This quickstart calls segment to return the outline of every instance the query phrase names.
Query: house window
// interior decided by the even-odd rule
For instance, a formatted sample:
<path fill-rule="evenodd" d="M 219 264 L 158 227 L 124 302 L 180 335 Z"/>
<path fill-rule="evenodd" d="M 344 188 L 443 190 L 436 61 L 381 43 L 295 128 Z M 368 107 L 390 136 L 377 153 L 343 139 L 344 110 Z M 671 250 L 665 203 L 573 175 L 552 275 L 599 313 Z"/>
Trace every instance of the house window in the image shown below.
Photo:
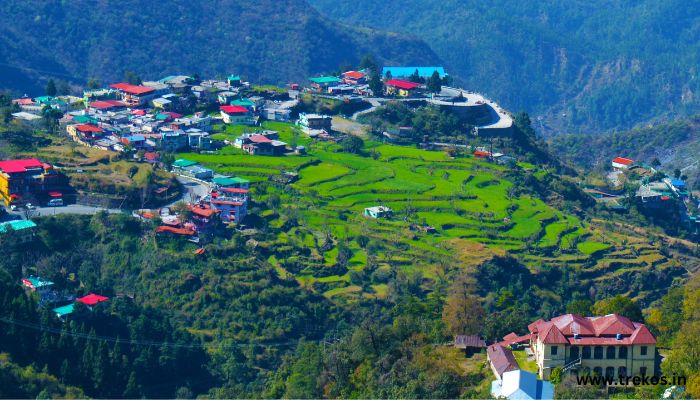
<path fill-rule="evenodd" d="M 641 346 L 640 350 L 640 354 L 643 356 L 646 356 L 647 354 L 647 346 Z"/>
<path fill-rule="evenodd" d="M 577 346 L 573 346 L 570 351 L 570 358 L 574 360 L 579 358 L 579 349 Z"/>
<path fill-rule="evenodd" d="M 618 358 L 622 359 L 626 359 L 627 357 L 628 352 L 627 347 L 623 346 L 622 345 L 619 349 L 619 353 Z"/>
<path fill-rule="evenodd" d="M 618 375 L 621 376 L 627 376 L 626 367 L 624 366 L 622 366 L 618 368 Z"/>
<path fill-rule="evenodd" d="M 640 367 L 640 375 L 645 376 L 647 372 L 647 367 Z"/>
<path fill-rule="evenodd" d="M 582 348 L 582 358 L 585 359 L 590 359 L 591 357 L 591 348 L 587 346 L 586 346 Z"/>
<path fill-rule="evenodd" d="M 615 347 L 611 346 L 608 346 L 606 350 L 606 358 L 609 359 L 614 359 L 616 355 L 616 351 Z"/>
<path fill-rule="evenodd" d="M 605 376 L 608 377 L 614 377 L 615 372 L 615 368 L 613 367 L 607 367 L 605 371 Z"/>
<path fill-rule="evenodd" d="M 557 355 L 558 351 L 558 347 L 556 346 L 552 346 L 551 349 L 551 355 Z"/>
<path fill-rule="evenodd" d="M 593 375 L 597 376 L 601 376 L 602 374 L 602 367 L 594 367 L 593 370 Z"/>
<path fill-rule="evenodd" d="M 603 347 L 599 346 L 596 346 L 594 349 L 594 359 L 602 359 L 603 357 Z"/>

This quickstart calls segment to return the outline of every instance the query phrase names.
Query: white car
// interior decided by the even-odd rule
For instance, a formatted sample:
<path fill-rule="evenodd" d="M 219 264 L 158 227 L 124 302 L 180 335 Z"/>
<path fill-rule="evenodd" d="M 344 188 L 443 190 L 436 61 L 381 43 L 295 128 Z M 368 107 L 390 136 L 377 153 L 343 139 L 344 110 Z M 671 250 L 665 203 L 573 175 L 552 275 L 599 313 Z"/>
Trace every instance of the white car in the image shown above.
<path fill-rule="evenodd" d="M 27 203 L 26 206 L 26 208 L 30 210 L 33 209 L 34 209 L 34 207 L 31 203 Z"/>
<path fill-rule="evenodd" d="M 17 206 L 15 205 L 11 205 L 10 208 L 11 211 L 15 211 L 17 210 Z"/>

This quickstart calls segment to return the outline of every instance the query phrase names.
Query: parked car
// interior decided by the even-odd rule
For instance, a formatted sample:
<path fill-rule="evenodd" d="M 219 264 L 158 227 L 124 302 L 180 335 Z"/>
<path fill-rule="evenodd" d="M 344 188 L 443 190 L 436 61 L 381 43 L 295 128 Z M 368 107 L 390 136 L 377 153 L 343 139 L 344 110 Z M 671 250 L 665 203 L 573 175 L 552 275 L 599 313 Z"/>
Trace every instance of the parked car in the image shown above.
<path fill-rule="evenodd" d="M 48 206 L 51 207 L 59 207 L 64 205 L 63 199 L 52 199 L 48 202 Z"/>
<path fill-rule="evenodd" d="M 34 207 L 32 203 L 27 203 L 25 207 L 29 210 L 34 209 Z"/>
<path fill-rule="evenodd" d="M 14 205 L 14 204 L 10 206 L 10 210 L 12 211 L 16 211 L 18 209 L 17 206 L 18 205 Z"/>

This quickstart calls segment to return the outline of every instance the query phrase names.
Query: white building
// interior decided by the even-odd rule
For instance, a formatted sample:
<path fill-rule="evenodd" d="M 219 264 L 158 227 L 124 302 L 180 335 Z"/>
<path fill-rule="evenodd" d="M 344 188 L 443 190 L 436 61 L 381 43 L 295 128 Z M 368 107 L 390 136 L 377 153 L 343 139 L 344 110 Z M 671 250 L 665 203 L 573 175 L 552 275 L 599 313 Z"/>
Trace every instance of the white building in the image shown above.
<path fill-rule="evenodd" d="M 536 374 L 518 369 L 504 373 L 502 379 L 492 381 L 491 391 L 491 395 L 496 398 L 507 398 L 510 400 L 529 400 L 550 399 L 554 399 L 554 386 L 549 382 L 537 379 Z"/>
<path fill-rule="evenodd" d="M 617 157 L 612 160 L 612 166 L 614 169 L 621 170 L 625 170 L 629 168 L 634 162 L 634 160 L 629 159 L 621 157 Z"/>

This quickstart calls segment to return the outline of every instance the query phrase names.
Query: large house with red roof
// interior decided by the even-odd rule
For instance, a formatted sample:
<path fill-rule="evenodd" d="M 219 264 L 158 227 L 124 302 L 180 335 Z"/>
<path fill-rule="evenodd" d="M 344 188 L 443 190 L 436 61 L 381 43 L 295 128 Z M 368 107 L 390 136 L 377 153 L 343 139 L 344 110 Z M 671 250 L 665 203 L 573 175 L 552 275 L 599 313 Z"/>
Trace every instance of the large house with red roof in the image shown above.
<path fill-rule="evenodd" d="M 128 106 L 139 106 L 146 105 L 150 101 L 165 93 L 157 91 L 155 88 L 138 85 L 134 85 L 127 83 L 119 83 L 110 85 L 110 87 L 117 90 L 123 102 Z"/>
<path fill-rule="evenodd" d="M 87 108 L 92 112 L 99 113 L 103 113 L 113 111 L 118 111 L 126 109 L 126 105 L 124 102 L 116 100 L 97 100 L 89 103 Z"/>
<path fill-rule="evenodd" d="M 255 125 L 255 119 L 252 112 L 248 108 L 243 106 L 233 105 L 228 105 L 222 106 L 220 108 L 222 120 L 226 123 L 250 125 Z"/>
<path fill-rule="evenodd" d="M 367 74 L 363 71 L 348 71 L 342 74 L 342 79 L 343 83 L 351 85 L 361 85 L 366 83 L 367 79 Z"/>
<path fill-rule="evenodd" d="M 4 202 L 6 205 L 36 201 L 35 197 L 41 197 L 45 196 L 49 193 L 56 194 L 58 190 L 63 183 L 61 177 L 55 170 L 52 165 L 43 162 L 35 158 L 24 159 L 0 161 L 0 201 Z"/>
<path fill-rule="evenodd" d="M 656 339 L 644 324 L 632 321 L 621 315 L 613 314 L 597 317 L 584 317 L 574 314 L 565 314 L 546 321 L 541 319 L 532 323 L 528 327 L 530 334 L 530 345 L 535 357 L 540 377 L 548 380 L 552 369 L 558 367 L 565 369 L 578 369 L 579 374 L 596 374 L 602 376 L 650 376 L 656 374 Z"/>
<path fill-rule="evenodd" d="M 93 124 L 76 124 L 72 125 L 68 125 L 66 129 L 68 133 L 74 140 L 78 142 L 86 145 L 90 145 L 94 144 L 94 142 L 102 137 L 104 133 L 103 129 Z"/>
<path fill-rule="evenodd" d="M 384 82 L 386 94 L 390 96 L 407 97 L 415 96 L 421 92 L 422 85 L 418 83 L 397 79 L 392 79 Z"/>

